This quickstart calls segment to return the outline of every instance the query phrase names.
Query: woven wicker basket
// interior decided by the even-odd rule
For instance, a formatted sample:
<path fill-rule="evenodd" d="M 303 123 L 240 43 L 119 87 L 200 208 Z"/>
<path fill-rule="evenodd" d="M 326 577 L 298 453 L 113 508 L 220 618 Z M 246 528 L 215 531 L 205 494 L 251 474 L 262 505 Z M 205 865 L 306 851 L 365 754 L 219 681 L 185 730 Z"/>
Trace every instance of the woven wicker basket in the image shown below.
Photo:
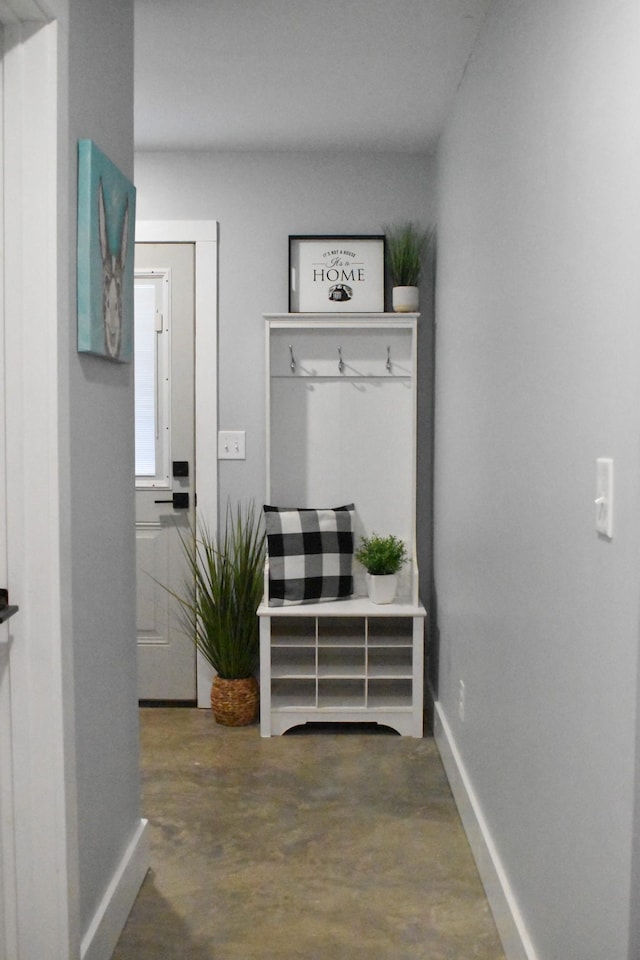
<path fill-rule="evenodd" d="M 216 676 L 213 681 L 211 689 L 211 706 L 215 719 L 218 724 L 229 726 L 240 726 L 249 725 L 255 722 L 258 714 L 259 696 L 259 690 L 257 680 L 253 677 L 238 679 L 226 679 Z"/>

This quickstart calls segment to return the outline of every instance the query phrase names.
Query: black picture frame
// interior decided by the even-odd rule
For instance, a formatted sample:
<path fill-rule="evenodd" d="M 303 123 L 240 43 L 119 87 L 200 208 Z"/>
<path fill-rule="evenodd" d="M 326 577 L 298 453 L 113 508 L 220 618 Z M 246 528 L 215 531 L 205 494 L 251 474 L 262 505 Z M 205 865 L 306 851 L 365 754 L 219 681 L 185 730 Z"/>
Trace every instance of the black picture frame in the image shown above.
<path fill-rule="evenodd" d="M 385 304 L 385 263 L 386 243 L 384 235 L 289 235 L 289 313 L 383 313 Z"/>

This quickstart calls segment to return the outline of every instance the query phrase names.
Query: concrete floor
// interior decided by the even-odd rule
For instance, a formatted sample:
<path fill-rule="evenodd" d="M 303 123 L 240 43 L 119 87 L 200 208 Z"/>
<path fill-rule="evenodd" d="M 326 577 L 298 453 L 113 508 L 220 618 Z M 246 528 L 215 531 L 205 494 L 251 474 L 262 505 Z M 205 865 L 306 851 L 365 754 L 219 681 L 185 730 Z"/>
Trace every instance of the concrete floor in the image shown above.
<path fill-rule="evenodd" d="M 216 725 L 209 711 L 190 709 L 147 709 L 141 710 L 143 814 L 150 822 L 152 864 L 112 960 L 366 960 L 504 960 L 504 955 L 433 739 L 403 738 L 365 727 L 302 728 L 277 738 L 261 740 L 257 726 L 231 729 Z"/>

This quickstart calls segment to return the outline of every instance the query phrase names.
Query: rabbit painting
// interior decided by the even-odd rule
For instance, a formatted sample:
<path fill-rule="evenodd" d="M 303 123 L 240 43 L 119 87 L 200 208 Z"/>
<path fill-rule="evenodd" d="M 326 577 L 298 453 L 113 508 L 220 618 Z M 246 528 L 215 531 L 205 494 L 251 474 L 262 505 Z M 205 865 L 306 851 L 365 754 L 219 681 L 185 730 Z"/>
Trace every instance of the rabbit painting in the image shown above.
<path fill-rule="evenodd" d="M 91 354 L 113 362 L 126 363 L 133 359 L 134 281 L 134 243 L 136 200 L 136 188 L 105 154 L 91 140 L 80 140 L 78 144 L 78 233 L 77 242 L 78 352 Z"/>
<path fill-rule="evenodd" d="M 100 180 L 98 191 L 98 213 L 100 246 L 103 268 L 103 297 L 104 343 L 106 355 L 115 359 L 119 357 L 122 339 L 123 317 L 123 279 L 126 261 L 129 224 L 129 209 L 127 197 L 122 225 L 117 249 L 111 250 L 108 239 L 107 218 L 102 180 Z"/>

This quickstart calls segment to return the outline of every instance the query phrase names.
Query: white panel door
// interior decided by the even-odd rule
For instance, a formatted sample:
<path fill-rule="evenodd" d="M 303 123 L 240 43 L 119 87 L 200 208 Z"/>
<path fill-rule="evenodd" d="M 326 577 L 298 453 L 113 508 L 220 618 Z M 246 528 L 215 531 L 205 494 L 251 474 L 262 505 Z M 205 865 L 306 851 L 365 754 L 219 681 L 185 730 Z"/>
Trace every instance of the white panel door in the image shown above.
<path fill-rule="evenodd" d="M 5 826 L 6 788 L 4 784 L 12 784 L 12 771 L 9 764 L 10 758 L 10 740 L 1 732 L 6 729 L 9 717 L 8 650 L 8 638 L 4 626 L 0 629 L 0 832 L 0 960 L 6 960 L 8 953 L 7 949 L 4 883 L 6 848 L 11 839 Z M 4 270 L 0 270 L 0 352 L 0 435 L 0 583 L 6 585 L 7 581 L 6 532 L 6 475 L 5 452 L 5 412 L 6 407 L 5 392 L 4 331 Z M 0 94 L 2 91 L 2 68 L 3 32 L 0 24 Z M 4 263 L 4 229 L 0 229 L 0 263 Z M 3 158 L 3 127 L 0 119 L 0 166 Z M 4 225 L 2 192 L 0 188 L 0 227 Z"/>
<path fill-rule="evenodd" d="M 141 701 L 196 701 L 196 661 L 193 640 L 179 628 L 178 605 L 162 585 L 180 591 L 188 574 L 181 539 L 187 537 L 194 522 L 195 494 L 193 483 L 195 462 L 194 431 L 194 244 L 136 244 L 135 368 L 136 380 L 136 537 L 137 559 L 137 631 L 139 674 L 139 697 Z"/>
<path fill-rule="evenodd" d="M 14 840 L 12 736 L 11 713 L 10 654 L 11 640 L 10 621 L 0 625 L 0 960 L 12 960 L 17 957 L 15 856 Z M 8 587 L 7 526 L 7 510 L 5 420 L 6 401 L 4 341 L 4 271 L 0 268 L 0 587 Z M 2 66 L 3 30 L 0 24 L 0 105 L 3 100 Z M 3 128 L 0 118 L 0 182 L 3 182 Z M 0 229 L 0 263 L 4 265 L 4 229 Z M 4 223 L 3 196 L 0 188 L 0 227 Z"/>

